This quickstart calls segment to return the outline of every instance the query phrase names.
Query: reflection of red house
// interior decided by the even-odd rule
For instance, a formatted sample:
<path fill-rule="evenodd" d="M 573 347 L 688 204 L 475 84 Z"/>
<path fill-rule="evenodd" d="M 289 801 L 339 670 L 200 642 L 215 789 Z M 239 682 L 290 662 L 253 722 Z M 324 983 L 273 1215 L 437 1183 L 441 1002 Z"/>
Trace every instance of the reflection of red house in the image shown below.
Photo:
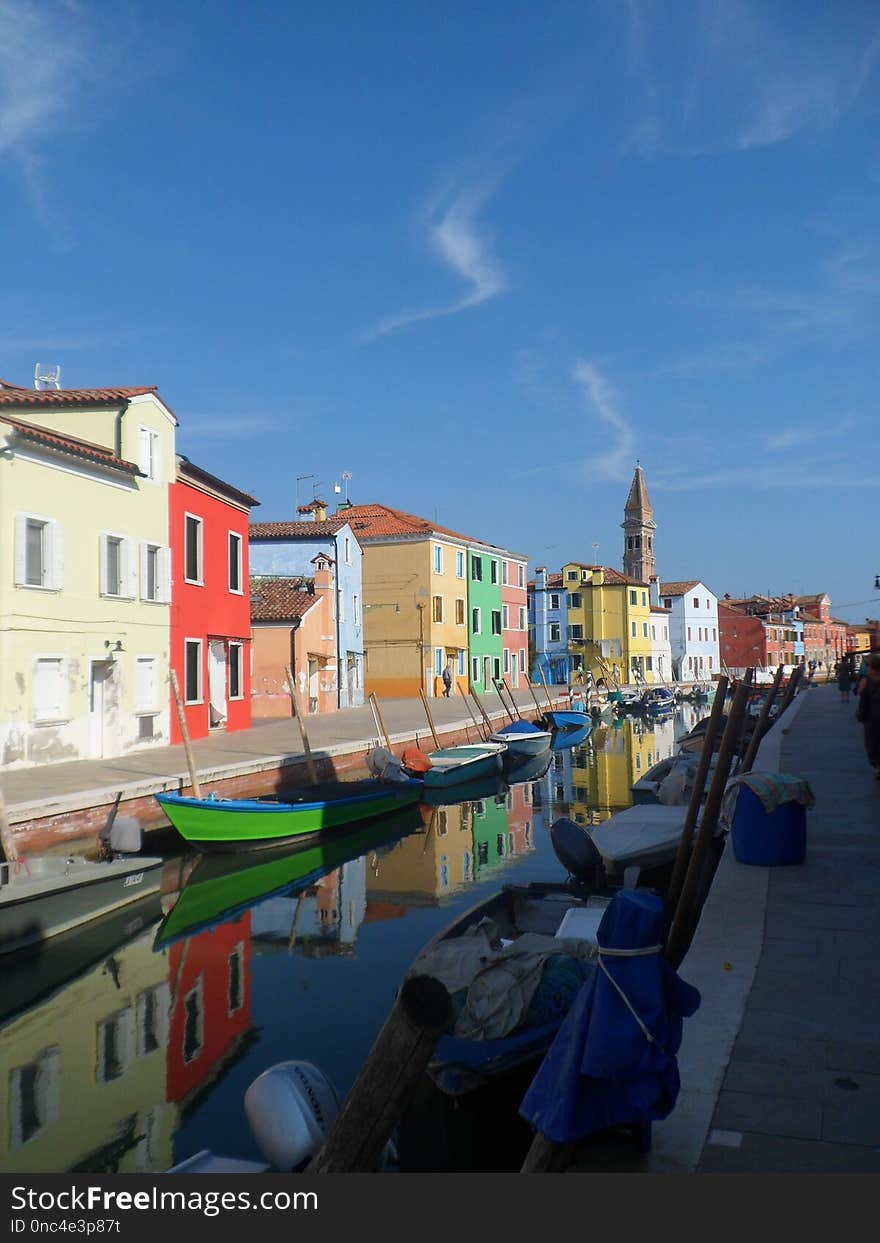
<path fill-rule="evenodd" d="M 250 914 L 246 913 L 239 918 L 172 945 L 169 950 L 169 979 L 172 997 L 167 1056 L 167 1098 L 186 1107 L 195 1092 L 210 1082 L 237 1051 L 251 1027 Z"/>
<path fill-rule="evenodd" d="M 532 784 L 527 782 L 510 787 L 507 798 L 508 810 L 507 826 L 508 836 L 508 855 L 518 856 L 534 850 L 533 824 L 534 810 L 532 799 Z"/>
<path fill-rule="evenodd" d="M 184 457 L 178 455 L 176 481 L 169 487 L 172 570 L 171 617 L 171 665 L 177 676 L 190 737 L 205 737 L 211 728 L 246 729 L 251 725 L 250 660 L 250 606 L 248 572 L 248 529 L 250 508 L 259 502 L 201 469 Z M 171 704 L 171 742 L 182 741 L 173 696 Z"/>

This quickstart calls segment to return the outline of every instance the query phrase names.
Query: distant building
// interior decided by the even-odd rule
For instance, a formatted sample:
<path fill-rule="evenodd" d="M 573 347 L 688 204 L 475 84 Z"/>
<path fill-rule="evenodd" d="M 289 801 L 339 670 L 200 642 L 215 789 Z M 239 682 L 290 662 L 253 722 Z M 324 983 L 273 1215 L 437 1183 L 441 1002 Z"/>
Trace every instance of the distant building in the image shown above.
<path fill-rule="evenodd" d="M 313 713 L 337 710 L 337 655 L 333 600 L 333 575 L 329 560 L 323 553 L 313 559 L 313 577 L 252 577 L 250 585 L 253 650 L 253 713 L 256 718 L 292 716 L 292 705 L 286 669 L 292 672 L 303 712 Z"/>
<path fill-rule="evenodd" d="M 659 592 L 660 605 L 670 611 L 669 632 L 674 679 L 687 682 L 710 680 L 720 672 L 720 652 L 718 630 L 718 599 L 701 580 L 661 582 Z"/>
<path fill-rule="evenodd" d="M 571 661 L 567 631 L 567 593 L 563 590 L 562 573 L 548 573 L 546 567 L 537 567 L 535 579 L 528 585 L 528 602 L 529 632 L 535 657 L 535 666 L 532 672 L 533 680 L 539 681 L 541 672 L 549 685 L 569 685 L 571 678 Z"/>

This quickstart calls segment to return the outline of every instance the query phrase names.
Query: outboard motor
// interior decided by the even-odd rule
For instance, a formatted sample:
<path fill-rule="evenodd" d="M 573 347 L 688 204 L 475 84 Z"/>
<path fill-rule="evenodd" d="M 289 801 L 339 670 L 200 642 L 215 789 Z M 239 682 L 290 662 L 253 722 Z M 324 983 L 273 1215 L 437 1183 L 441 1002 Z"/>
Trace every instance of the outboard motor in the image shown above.
<path fill-rule="evenodd" d="M 590 883 L 595 876 L 598 869 L 603 869 L 602 857 L 586 828 L 565 817 L 560 817 L 550 827 L 551 842 L 557 857 L 570 876 L 580 883 Z"/>
<path fill-rule="evenodd" d="M 139 854 L 142 843 L 142 830 L 138 820 L 129 816 L 117 816 L 109 827 L 101 830 L 98 836 L 102 858 L 106 860 Z"/>
<path fill-rule="evenodd" d="M 300 1171 L 317 1155 L 340 1111 L 340 1101 L 334 1086 L 319 1068 L 310 1062 L 293 1060 L 280 1063 L 266 1070 L 251 1083 L 244 1095 L 245 1113 L 257 1144 L 268 1161 L 279 1171 Z"/>

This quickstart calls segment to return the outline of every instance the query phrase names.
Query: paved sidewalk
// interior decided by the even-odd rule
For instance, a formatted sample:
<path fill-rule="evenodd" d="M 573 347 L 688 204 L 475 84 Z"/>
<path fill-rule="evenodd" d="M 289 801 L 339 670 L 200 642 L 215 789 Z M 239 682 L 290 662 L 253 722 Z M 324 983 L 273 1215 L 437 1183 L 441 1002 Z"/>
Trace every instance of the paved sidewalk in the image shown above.
<path fill-rule="evenodd" d="M 654 1127 L 654 1149 L 646 1165 L 654 1172 L 857 1172 L 880 1171 L 880 785 L 867 765 L 853 704 L 841 705 L 835 686 L 818 686 L 797 697 L 793 716 L 763 742 L 755 767 L 771 769 L 778 749 L 779 770 L 807 778 L 817 801 L 807 815 L 807 856 L 804 864 L 769 868 L 739 864 L 728 841 L 695 937 L 679 973 L 702 990 L 702 1008 L 686 1024 L 679 1058 L 683 1090 L 672 1116 Z"/>
<path fill-rule="evenodd" d="M 74 811 L 104 803 L 122 789 L 124 800 L 169 789 L 189 781 L 184 747 L 178 746 L 150 747 L 110 759 L 77 761 L 0 772 L 0 786 L 5 797 L 10 824 L 22 823 L 35 817 Z M 199 779 L 204 782 L 277 767 L 279 763 L 301 760 L 304 752 L 295 718 L 256 722 L 250 730 L 215 734 L 191 743 Z M 307 727 L 310 746 L 315 759 L 362 751 L 378 734 L 369 705 L 308 717 Z M 411 740 L 415 735 L 426 750 L 433 745 L 423 706 L 418 698 L 380 702 L 381 715 L 393 743 Z M 455 697 L 430 699 L 429 704 L 438 733 L 469 729 L 471 739 L 479 737 L 462 696 Z M 486 713 L 499 726 L 508 720 L 497 694 L 481 696 Z M 531 719 L 538 714 L 529 690 L 514 691 L 514 700 L 520 712 Z M 546 698 L 542 690 L 535 692 L 542 705 Z"/>

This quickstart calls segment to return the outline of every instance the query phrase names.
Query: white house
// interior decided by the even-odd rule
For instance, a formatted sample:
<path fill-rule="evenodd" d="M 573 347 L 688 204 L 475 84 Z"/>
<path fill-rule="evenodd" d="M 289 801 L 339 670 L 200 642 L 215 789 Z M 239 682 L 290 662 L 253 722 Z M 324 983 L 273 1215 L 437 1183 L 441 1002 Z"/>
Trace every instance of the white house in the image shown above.
<path fill-rule="evenodd" d="M 669 633 L 671 611 L 652 602 L 650 613 L 651 657 L 655 683 L 665 683 L 673 679 L 671 643 Z"/>
<path fill-rule="evenodd" d="M 659 583 L 659 604 L 669 611 L 669 631 L 673 676 L 677 680 L 688 682 L 709 680 L 720 672 L 720 657 L 717 598 L 701 580 Z"/>

